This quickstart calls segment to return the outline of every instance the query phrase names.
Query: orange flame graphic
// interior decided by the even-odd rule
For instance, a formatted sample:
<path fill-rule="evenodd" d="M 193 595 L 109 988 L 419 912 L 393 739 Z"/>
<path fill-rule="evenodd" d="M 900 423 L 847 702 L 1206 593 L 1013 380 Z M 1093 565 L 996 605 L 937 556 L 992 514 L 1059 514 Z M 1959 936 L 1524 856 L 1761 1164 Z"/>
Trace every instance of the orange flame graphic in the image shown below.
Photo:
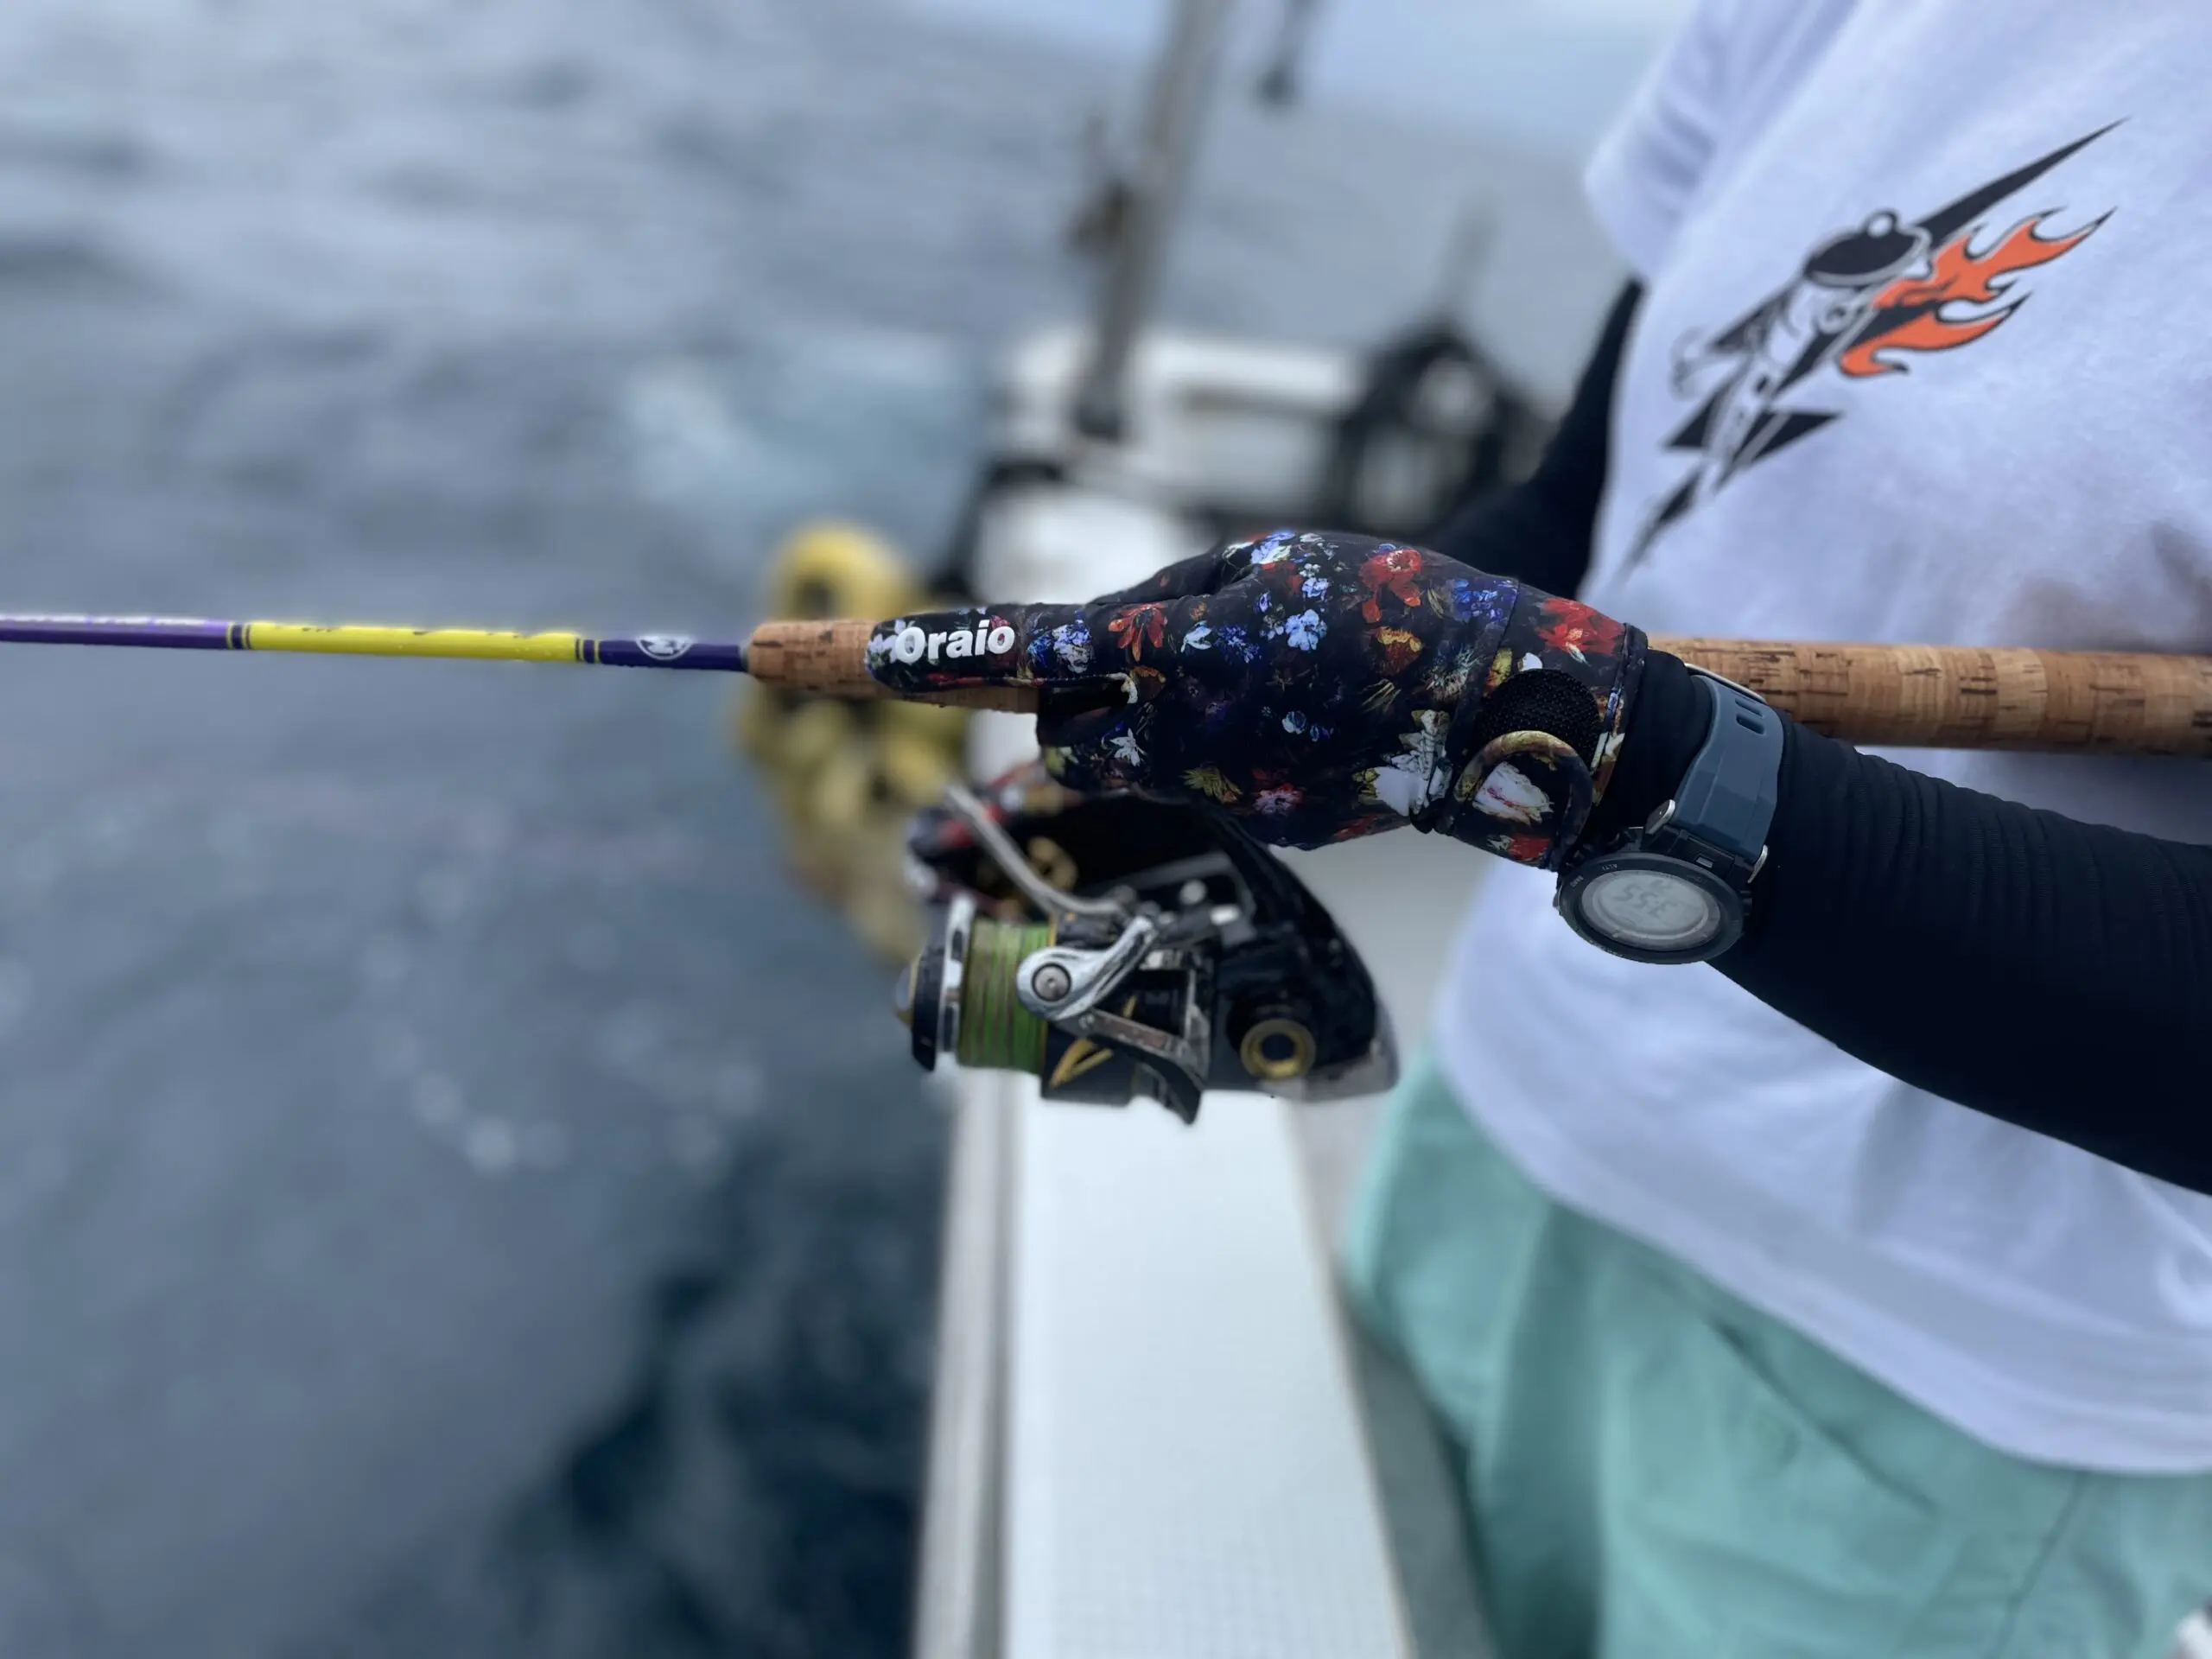
<path fill-rule="evenodd" d="M 1968 250 L 1971 230 L 1936 249 L 1929 276 L 1897 279 L 1871 301 L 1871 319 L 1878 321 L 1885 310 L 1912 309 L 1920 313 L 1859 341 L 1840 354 L 1837 366 L 1846 374 L 1861 378 L 1904 371 L 1906 365 L 1889 359 L 1891 352 L 1941 352 L 1964 345 L 1997 328 L 2023 302 L 2016 298 L 1996 310 L 1955 320 L 1945 318 L 1942 308 L 1954 303 L 1984 304 L 2000 300 L 2010 287 L 1999 278 L 2056 259 L 2082 241 L 2102 223 L 2101 218 L 2066 236 L 2044 239 L 2036 231 L 2049 213 L 2037 213 L 2018 223 L 1986 252 L 1977 256 Z"/>

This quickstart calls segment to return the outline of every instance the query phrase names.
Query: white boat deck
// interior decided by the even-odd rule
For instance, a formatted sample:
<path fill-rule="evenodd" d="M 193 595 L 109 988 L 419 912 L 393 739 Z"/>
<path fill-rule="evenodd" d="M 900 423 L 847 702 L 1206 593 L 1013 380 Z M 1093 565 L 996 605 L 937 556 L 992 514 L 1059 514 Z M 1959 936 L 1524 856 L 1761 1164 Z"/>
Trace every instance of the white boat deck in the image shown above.
<path fill-rule="evenodd" d="M 1023 1115 L 1010 1389 L 1007 1653 L 1071 1659 L 1174 1655 L 1196 1659 L 1370 1659 L 1408 1653 L 1372 1471 L 1287 1107 L 1255 1096 L 1212 1100 L 1192 1129 L 1157 1109 L 1116 1112 L 1044 1106 Z"/>
<path fill-rule="evenodd" d="M 967 1398 L 969 1455 L 997 1470 L 998 1514 L 972 1533 L 996 1559 L 966 1575 L 972 1592 L 938 1605 L 934 1648 L 926 1601 L 923 1653 L 995 1653 L 1017 1659 L 1346 1659 L 1478 1655 L 1484 1651 L 1449 1475 L 1409 1387 L 1346 1325 L 1334 1287 L 1331 1246 L 1378 1102 L 1296 1109 L 1257 1095 L 1211 1096 L 1195 1128 L 1143 1103 L 1124 1111 L 1041 1104 L 1028 1079 L 964 1073 L 958 1086 L 967 1168 L 1003 1170 L 1001 1279 L 987 1302 L 1003 1320 L 998 1374 Z M 1454 917 L 1481 868 L 1466 849 L 1403 836 L 1296 860 L 1365 953 L 1402 1030 L 1420 1030 Z M 940 1562 L 925 1580 L 962 1582 Z"/>

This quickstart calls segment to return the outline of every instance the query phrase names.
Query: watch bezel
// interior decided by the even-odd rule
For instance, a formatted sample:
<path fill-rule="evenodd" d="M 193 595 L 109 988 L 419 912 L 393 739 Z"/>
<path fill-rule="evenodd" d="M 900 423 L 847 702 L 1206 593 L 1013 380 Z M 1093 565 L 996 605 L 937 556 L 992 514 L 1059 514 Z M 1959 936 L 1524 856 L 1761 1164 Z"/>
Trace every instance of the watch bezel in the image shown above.
<path fill-rule="evenodd" d="M 1638 846 L 1586 858 L 1564 877 L 1557 891 L 1556 906 L 1566 922 L 1582 939 L 1617 957 L 1652 965 L 1678 965 L 1709 961 L 1730 950 L 1742 937 L 1747 913 L 1745 898 L 1732 881 L 1717 871 L 1674 854 L 1656 852 Z M 1667 875 L 1700 889 L 1715 900 L 1720 920 L 1713 933 L 1695 944 L 1664 951 L 1637 945 L 1605 932 L 1584 913 L 1580 899 L 1585 890 L 1599 877 L 1619 871 L 1638 871 Z"/>

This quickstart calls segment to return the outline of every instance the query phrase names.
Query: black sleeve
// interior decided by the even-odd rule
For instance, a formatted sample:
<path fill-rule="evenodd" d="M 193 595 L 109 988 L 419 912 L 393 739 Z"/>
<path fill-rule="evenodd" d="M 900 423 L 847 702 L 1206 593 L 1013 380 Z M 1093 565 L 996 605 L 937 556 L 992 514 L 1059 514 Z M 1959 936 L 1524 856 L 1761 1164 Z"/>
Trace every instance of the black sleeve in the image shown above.
<path fill-rule="evenodd" d="M 1580 378 L 1574 398 L 1535 473 L 1520 483 L 1480 498 L 1442 527 L 1427 546 L 1486 572 L 1516 578 L 1552 594 L 1573 595 L 1586 575 L 1607 467 L 1610 415 L 1618 363 L 1643 290 L 1631 281 L 1618 296 Z"/>
<path fill-rule="evenodd" d="M 1788 721 L 1778 805 L 1745 938 L 1713 965 L 1756 996 L 1875 1067 L 1926 1090 L 2183 1186 L 2212 1193 L 2212 849 L 2088 824 L 1960 788 L 1859 752 Z M 1707 701 L 1677 658 L 1651 653 L 1620 764 L 1591 833 L 1608 838 L 1664 801 L 1704 739 Z"/>

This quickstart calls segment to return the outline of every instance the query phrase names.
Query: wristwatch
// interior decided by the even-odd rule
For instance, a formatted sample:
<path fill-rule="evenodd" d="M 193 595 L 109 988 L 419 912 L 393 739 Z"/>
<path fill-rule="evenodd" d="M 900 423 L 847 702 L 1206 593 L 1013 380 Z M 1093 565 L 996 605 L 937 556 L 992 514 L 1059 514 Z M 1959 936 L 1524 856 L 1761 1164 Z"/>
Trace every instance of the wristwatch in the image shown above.
<path fill-rule="evenodd" d="M 1750 907 L 1751 886 L 1767 860 L 1766 837 L 1776 809 L 1783 740 L 1782 717 L 1753 692 L 1719 676 L 1689 664 L 1707 693 L 1712 710 L 1707 736 L 1670 799 L 1611 849 L 1585 854 L 1567 867 L 1557 890 L 1554 905 L 1580 937 L 1612 954 L 1639 962 L 1665 964 L 1707 961 L 1726 951 L 1740 938 Z"/>

